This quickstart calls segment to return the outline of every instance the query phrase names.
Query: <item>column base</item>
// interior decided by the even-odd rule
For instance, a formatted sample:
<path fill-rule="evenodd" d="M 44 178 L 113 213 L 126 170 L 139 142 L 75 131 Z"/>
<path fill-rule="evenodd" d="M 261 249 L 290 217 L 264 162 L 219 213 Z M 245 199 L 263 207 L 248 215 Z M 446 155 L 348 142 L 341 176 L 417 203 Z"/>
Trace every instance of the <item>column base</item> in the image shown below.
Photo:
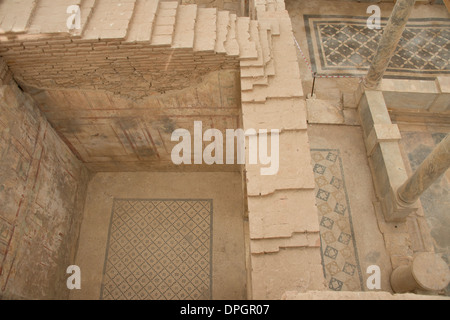
<path fill-rule="evenodd" d="M 422 292 L 438 293 L 439 292 L 446 288 L 450 281 L 450 272 L 446 263 L 438 256 L 434 253 L 428 252 L 416 254 L 416 256 L 410 266 L 401 266 L 394 270 L 391 276 L 391 287 L 395 293 Z"/>
<path fill-rule="evenodd" d="M 413 204 L 407 204 L 401 201 L 398 197 L 397 188 L 391 188 L 389 192 L 385 196 L 381 202 L 382 204 L 382 209 L 384 217 L 387 222 L 405 222 L 407 217 L 417 212 L 420 206 L 418 202 L 416 202 Z"/>
<path fill-rule="evenodd" d="M 364 78 L 362 82 L 362 86 L 363 86 L 365 90 L 378 91 L 380 90 L 381 80 L 377 83 L 369 83 L 367 80 L 367 78 Z"/>

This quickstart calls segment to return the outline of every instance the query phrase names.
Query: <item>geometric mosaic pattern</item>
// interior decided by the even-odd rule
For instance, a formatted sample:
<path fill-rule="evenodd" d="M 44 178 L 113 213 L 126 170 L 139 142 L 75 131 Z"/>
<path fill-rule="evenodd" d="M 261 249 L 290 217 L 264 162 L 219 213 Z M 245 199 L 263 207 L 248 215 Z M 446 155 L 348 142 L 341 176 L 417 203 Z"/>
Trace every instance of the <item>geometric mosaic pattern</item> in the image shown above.
<path fill-rule="evenodd" d="M 345 183 L 341 159 L 339 150 L 334 150 L 312 149 L 312 155 L 316 187 L 316 202 L 319 212 L 321 246 L 322 262 L 327 283 L 330 290 L 339 291 L 364 291 L 362 277 L 357 251 L 353 228 L 350 208 Z"/>
<path fill-rule="evenodd" d="M 100 299 L 109 300 L 201 300 L 212 299 L 212 253 L 212 213 L 213 207 L 212 200 L 151 200 L 115 199 L 112 211 L 101 294 Z"/>
<path fill-rule="evenodd" d="M 364 74 L 370 66 L 377 49 L 387 18 L 383 21 L 381 30 L 372 30 L 367 27 L 367 17 L 330 16 L 305 16 L 305 20 L 311 58 L 313 67 L 319 74 L 346 73 L 350 75 Z M 398 77 L 407 75 L 412 76 L 429 76 L 450 73 L 450 21 L 441 19 L 410 19 L 388 68 L 387 75 Z"/>

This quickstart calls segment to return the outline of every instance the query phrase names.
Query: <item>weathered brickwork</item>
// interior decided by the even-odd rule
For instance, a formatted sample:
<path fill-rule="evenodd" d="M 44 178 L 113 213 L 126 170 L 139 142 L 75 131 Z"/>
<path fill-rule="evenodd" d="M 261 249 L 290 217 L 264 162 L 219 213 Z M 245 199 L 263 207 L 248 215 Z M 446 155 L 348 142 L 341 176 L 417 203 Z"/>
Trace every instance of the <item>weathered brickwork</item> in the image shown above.
<path fill-rule="evenodd" d="M 69 293 L 66 287 L 66 268 L 73 263 L 81 221 L 88 178 L 88 171 L 73 155 L 42 115 L 29 96 L 27 96 L 14 84 L 0 87 L 0 263 L 0 298 L 62 299 L 67 298 Z"/>
<path fill-rule="evenodd" d="M 51 40 L 40 42 L 25 42 L 4 44 L 0 45 L 0 53 L 4 58 L 18 81 L 29 86 L 40 88 L 69 88 L 107 90 L 111 92 L 133 98 L 141 98 L 150 94 L 164 93 L 168 91 L 188 87 L 203 75 L 209 72 L 224 69 L 238 69 L 238 62 L 223 55 L 203 53 L 196 55 L 192 50 L 159 48 L 155 48 L 142 44 L 132 44 L 119 41 L 97 41 L 83 42 L 67 38 L 68 39 Z"/>
<path fill-rule="evenodd" d="M 36 3 L 35 14 L 23 17 L 30 26 L 26 33 L 19 33 L 0 31 L 0 52 L 19 84 L 39 88 L 65 88 L 91 90 L 107 90 L 113 93 L 135 99 L 154 94 L 160 94 L 172 90 L 185 88 L 200 80 L 201 76 L 212 71 L 227 69 L 239 70 L 239 51 L 220 49 L 231 45 L 235 40 L 234 30 L 231 26 L 237 15 L 227 12 L 218 19 L 217 9 L 199 8 L 195 5 L 179 6 L 177 2 L 162 2 L 150 0 L 132 0 L 114 3 L 103 0 L 81 2 L 82 30 L 68 31 L 65 21 L 69 16 L 65 10 L 67 2 L 57 6 L 45 6 L 45 1 L 41 0 Z M 210 33 L 204 33 L 202 27 L 206 21 L 211 21 Z M 224 34 L 224 38 L 217 40 L 216 33 Z M 221 46 L 216 50 L 216 40 L 221 41 Z M 193 28 L 185 28 L 188 23 Z"/>

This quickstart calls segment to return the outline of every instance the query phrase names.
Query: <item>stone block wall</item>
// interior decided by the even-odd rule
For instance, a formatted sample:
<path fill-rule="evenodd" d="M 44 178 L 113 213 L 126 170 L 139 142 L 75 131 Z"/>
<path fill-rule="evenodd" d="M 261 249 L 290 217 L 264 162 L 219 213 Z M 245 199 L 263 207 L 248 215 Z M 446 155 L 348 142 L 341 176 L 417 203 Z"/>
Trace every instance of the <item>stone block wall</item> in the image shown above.
<path fill-rule="evenodd" d="M 0 265 L 0 299 L 64 299 L 68 297 L 69 291 L 66 286 L 66 270 L 74 261 L 89 175 L 88 170 L 77 160 L 43 116 L 30 97 L 23 93 L 15 84 L 0 86 Z"/>
<path fill-rule="evenodd" d="M 383 79 L 380 88 L 382 92 L 392 120 L 399 122 L 434 123 L 440 123 L 447 124 L 450 120 L 450 77 L 446 76 L 440 76 L 433 80 L 411 80 L 389 79 Z"/>

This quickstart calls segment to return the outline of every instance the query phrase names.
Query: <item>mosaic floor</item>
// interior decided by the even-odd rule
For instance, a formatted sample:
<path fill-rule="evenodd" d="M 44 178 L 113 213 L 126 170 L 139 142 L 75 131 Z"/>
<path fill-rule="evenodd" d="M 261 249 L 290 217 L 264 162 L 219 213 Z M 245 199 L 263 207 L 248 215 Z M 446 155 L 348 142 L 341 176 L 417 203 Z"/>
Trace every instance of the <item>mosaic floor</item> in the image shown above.
<path fill-rule="evenodd" d="M 105 263 L 102 289 L 100 298 L 106 300 L 159 300 L 168 299 L 185 300 L 212 299 L 212 200 L 149 200 L 115 199 L 112 212 Z"/>
<path fill-rule="evenodd" d="M 321 243 L 322 261 L 324 269 L 324 274 L 330 290 L 339 291 L 363 291 L 363 283 L 360 265 L 356 246 L 348 197 L 345 184 L 345 179 L 342 166 L 342 161 L 339 150 L 325 149 L 311 149 L 316 185 L 316 201 L 319 212 Z"/>
<path fill-rule="evenodd" d="M 319 75 L 343 75 L 352 76 L 365 75 L 376 52 L 383 29 L 379 30 L 372 30 L 367 27 L 367 17 L 304 15 L 306 29 L 311 62 L 313 69 Z M 450 74 L 450 21 L 446 19 L 431 18 L 427 19 L 410 19 L 399 45 L 386 73 L 386 77 L 395 78 L 424 78 L 433 77 L 440 74 Z M 382 27 L 386 26 L 387 18 L 383 18 Z"/>

